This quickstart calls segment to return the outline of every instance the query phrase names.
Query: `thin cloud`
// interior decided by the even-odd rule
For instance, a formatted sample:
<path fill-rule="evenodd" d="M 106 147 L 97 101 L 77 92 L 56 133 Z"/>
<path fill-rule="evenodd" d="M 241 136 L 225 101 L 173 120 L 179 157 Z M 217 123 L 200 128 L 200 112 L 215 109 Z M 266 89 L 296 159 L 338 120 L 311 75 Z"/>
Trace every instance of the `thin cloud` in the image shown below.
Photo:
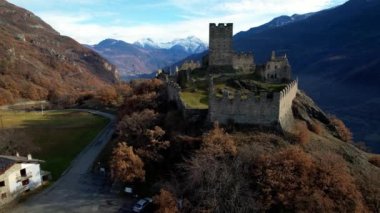
<path fill-rule="evenodd" d="M 300 14 L 320 10 L 346 2 L 346 0 L 290 0 L 286 1 L 280 0 L 273 0 L 269 1 L 259 0 L 195 0 L 191 1 L 185 0 L 170 0 L 148 3 L 144 1 L 141 3 L 123 0 L 115 0 L 111 1 L 99 0 L 56 0 L 55 4 L 45 0 L 9 0 L 13 3 L 23 5 L 28 9 L 28 6 L 32 5 L 36 8 L 34 12 L 58 31 L 62 34 L 72 37 L 82 43 L 90 44 L 94 44 L 106 38 L 113 38 L 129 42 L 133 42 L 142 38 L 149 37 L 159 41 L 169 41 L 175 38 L 186 37 L 190 35 L 194 35 L 205 41 L 208 41 L 208 23 L 213 22 L 219 23 L 226 22 L 233 22 L 235 33 L 246 30 L 264 23 L 279 15 L 291 15 L 296 13 Z M 139 17 L 130 16 L 121 8 L 115 7 L 125 7 L 125 10 L 133 8 L 146 15 L 155 14 L 151 21 L 147 20 L 141 21 Z M 175 16 L 168 21 L 160 21 L 160 17 L 166 16 L 168 7 Z M 56 3 L 70 5 L 70 8 L 78 8 L 75 10 L 60 9 Z M 39 3 L 44 10 L 40 10 Z"/>

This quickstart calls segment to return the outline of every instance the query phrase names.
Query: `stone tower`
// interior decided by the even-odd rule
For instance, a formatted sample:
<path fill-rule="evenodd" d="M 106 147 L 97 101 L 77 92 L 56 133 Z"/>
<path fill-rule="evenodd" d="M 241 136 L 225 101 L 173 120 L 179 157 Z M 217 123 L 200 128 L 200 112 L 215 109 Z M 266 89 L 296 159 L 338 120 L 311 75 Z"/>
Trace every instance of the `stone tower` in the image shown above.
<path fill-rule="evenodd" d="M 210 23 L 209 33 L 209 67 L 232 67 L 233 57 L 232 39 L 233 33 L 233 23 L 221 24 L 216 25 L 215 23 Z"/>

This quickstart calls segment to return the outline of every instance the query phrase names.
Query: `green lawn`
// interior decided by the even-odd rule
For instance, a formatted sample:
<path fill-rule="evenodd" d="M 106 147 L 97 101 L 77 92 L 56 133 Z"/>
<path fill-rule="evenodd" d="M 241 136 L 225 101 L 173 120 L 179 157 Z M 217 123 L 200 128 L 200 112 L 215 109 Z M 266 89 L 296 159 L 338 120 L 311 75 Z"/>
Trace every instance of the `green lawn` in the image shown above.
<path fill-rule="evenodd" d="M 193 109 L 208 109 L 208 97 L 207 93 L 203 91 L 191 92 L 180 92 L 181 100 L 185 103 L 186 107 Z"/>
<path fill-rule="evenodd" d="M 4 111 L 0 111 L 2 117 L 4 128 L 14 128 L 18 131 L 24 131 L 32 140 L 35 146 L 38 146 L 39 149 L 33 153 L 33 157 L 46 161 L 41 166 L 43 170 L 51 171 L 55 181 L 62 173 L 70 164 L 70 163 L 81 150 L 94 139 L 95 136 L 105 127 L 108 122 L 108 119 L 85 112 L 65 111 L 53 111 L 45 112 L 43 116 L 40 112 L 26 112 Z"/>

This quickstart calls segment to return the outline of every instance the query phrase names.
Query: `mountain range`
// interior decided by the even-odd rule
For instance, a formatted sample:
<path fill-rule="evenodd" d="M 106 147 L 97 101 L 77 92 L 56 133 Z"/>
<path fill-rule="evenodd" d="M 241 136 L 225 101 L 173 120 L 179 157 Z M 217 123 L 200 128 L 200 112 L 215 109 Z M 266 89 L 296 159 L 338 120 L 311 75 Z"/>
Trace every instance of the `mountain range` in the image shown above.
<path fill-rule="evenodd" d="M 108 85 L 110 85 L 118 81 L 117 69 L 110 63 L 95 52 L 85 47 L 68 37 L 62 36 L 51 27 L 32 13 L 24 9 L 18 7 L 5 1 L 0 1 L 0 84 L 0 104 L 8 104 L 22 99 L 37 100 L 45 100 L 52 96 L 65 96 L 74 94 L 89 93 L 94 92 Z"/>
<path fill-rule="evenodd" d="M 154 76 L 152 73 L 161 68 L 165 67 L 183 59 L 190 55 L 203 52 L 207 49 L 207 45 L 197 38 L 192 36 L 182 39 L 176 39 L 170 42 L 156 42 L 151 39 L 142 39 L 131 44 L 120 40 L 110 39 L 106 39 L 95 45 L 86 45 L 96 51 L 117 66 L 121 76 L 123 79 L 127 80 L 132 78 L 141 77 L 141 75 L 145 75 L 149 77 Z"/>
<path fill-rule="evenodd" d="M 203 41 L 198 38 L 194 36 L 189 36 L 189 37 L 181 39 L 176 39 L 170 42 L 157 42 L 150 38 L 145 38 L 137 41 L 133 43 L 134 45 L 139 46 L 144 48 L 165 49 L 169 49 L 174 47 L 175 46 L 182 48 L 189 53 L 194 54 L 200 53 L 205 51 L 208 47 Z"/>

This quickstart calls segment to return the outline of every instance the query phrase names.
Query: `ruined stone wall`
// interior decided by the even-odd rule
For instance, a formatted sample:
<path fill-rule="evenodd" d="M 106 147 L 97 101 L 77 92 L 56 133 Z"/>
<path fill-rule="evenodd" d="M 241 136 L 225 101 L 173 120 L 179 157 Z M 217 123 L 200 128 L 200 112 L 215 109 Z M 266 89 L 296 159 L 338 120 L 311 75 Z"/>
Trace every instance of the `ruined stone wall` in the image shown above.
<path fill-rule="evenodd" d="M 252 93 L 245 97 L 241 97 L 241 95 L 234 95 L 234 96 L 224 93 L 222 97 L 218 97 L 212 92 L 210 93 L 209 102 L 209 120 L 213 122 L 217 121 L 224 124 L 231 122 L 242 124 L 274 125 L 279 125 L 286 130 L 291 126 L 293 121 L 292 102 L 296 95 L 298 88 L 298 81 L 294 81 L 279 93 L 267 94 L 269 93 L 262 93 L 258 96 Z"/>
<path fill-rule="evenodd" d="M 290 80 L 291 78 L 291 68 L 287 60 L 285 59 L 281 59 L 283 60 L 273 60 L 267 62 L 265 69 L 264 76 L 263 76 L 265 80 L 272 82 L 279 82 L 283 80 Z"/>
<path fill-rule="evenodd" d="M 232 23 L 224 24 L 220 24 L 216 25 L 215 23 L 211 23 L 209 27 L 209 66 L 213 67 L 214 66 L 232 66 L 233 50 L 232 45 L 233 25 Z"/>
<path fill-rule="evenodd" d="M 243 72 L 253 72 L 255 67 L 254 66 L 254 59 L 253 54 L 247 53 L 239 53 L 233 55 L 233 67 L 235 70 L 239 70 Z"/>
<path fill-rule="evenodd" d="M 181 113 L 183 117 L 187 122 L 194 123 L 206 120 L 207 115 L 208 113 L 208 109 L 191 109 L 187 108 L 185 104 L 182 100 L 180 96 L 181 89 L 179 85 L 176 83 L 171 81 L 167 81 L 167 93 L 169 101 L 174 102 Z"/>
<path fill-rule="evenodd" d="M 296 96 L 298 89 L 298 80 L 296 80 L 287 85 L 287 87 L 280 92 L 280 96 L 279 117 L 280 124 L 283 129 L 287 129 L 287 128 L 291 127 L 293 120 L 292 104 L 294 99 Z"/>
<path fill-rule="evenodd" d="M 176 83 L 172 81 L 167 81 L 167 93 L 169 101 L 174 102 L 176 105 L 178 109 L 183 110 L 185 107 L 180 97 L 180 93 L 181 89 L 179 85 Z"/>
<path fill-rule="evenodd" d="M 231 121 L 235 123 L 244 124 L 254 124 L 271 125 L 278 122 L 279 118 L 279 93 L 273 95 L 273 97 L 268 97 L 268 94 L 262 92 L 259 97 L 252 93 L 245 97 L 241 97 L 240 95 L 236 95 L 232 97 L 227 94 L 224 94 L 223 97 L 218 97 L 214 94 L 210 94 L 209 101 L 209 118 L 211 122 L 217 121 L 221 123 L 225 124 Z"/>
<path fill-rule="evenodd" d="M 182 64 L 179 69 L 180 70 L 193 70 L 201 67 L 201 64 L 198 62 L 196 62 L 192 60 L 188 61 L 187 61 Z"/>

